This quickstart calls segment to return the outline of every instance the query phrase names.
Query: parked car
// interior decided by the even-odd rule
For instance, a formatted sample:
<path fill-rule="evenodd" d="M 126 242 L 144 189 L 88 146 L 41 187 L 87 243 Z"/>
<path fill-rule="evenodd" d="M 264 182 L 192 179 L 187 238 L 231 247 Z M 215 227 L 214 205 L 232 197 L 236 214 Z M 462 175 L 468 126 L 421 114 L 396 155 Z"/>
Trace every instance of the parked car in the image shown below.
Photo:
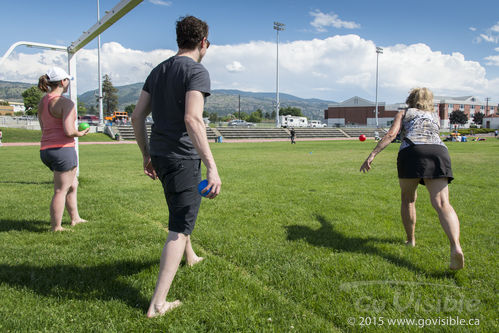
<path fill-rule="evenodd" d="M 233 120 L 228 123 L 228 126 L 239 127 L 247 127 L 247 128 L 251 127 L 255 127 L 255 124 L 250 122 L 247 122 L 243 120 L 239 120 Z"/>

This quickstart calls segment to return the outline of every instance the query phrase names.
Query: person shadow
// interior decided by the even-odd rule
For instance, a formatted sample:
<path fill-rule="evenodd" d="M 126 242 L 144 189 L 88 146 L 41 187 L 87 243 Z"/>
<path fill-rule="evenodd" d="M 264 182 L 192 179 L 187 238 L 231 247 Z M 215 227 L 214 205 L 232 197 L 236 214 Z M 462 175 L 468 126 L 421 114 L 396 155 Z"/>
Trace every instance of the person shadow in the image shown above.
<path fill-rule="evenodd" d="M 116 262 L 84 267 L 80 267 L 73 265 L 58 264 L 53 266 L 43 267 L 27 264 L 12 265 L 8 264 L 0 264 L 0 284 L 5 284 L 15 287 L 27 288 L 43 296 L 81 300 L 97 299 L 105 301 L 120 300 L 133 308 L 143 309 L 144 314 L 149 305 L 148 300 L 142 296 L 139 290 L 124 281 L 124 277 L 133 275 L 158 263 L 156 261 L 140 262 L 123 260 Z"/>
<path fill-rule="evenodd" d="M 18 220 L 4 219 L 0 219 L 0 232 L 19 231 L 26 231 L 39 233 L 46 232 L 50 231 L 50 221 L 44 221 L 38 220 L 34 221 Z"/>
<path fill-rule="evenodd" d="M 418 274 L 424 274 L 438 278 L 446 278 L 454 276 L 453 272 L 444 271 L 436 272 L 430 272 L 423 269 L 411 262 L 405 259 L 377 248 L 374 244 L 379 243 L 383 243 L 402 244 L 399 246 L 404 246 L 400 239 L 384 237 L 353 237 L 347 236 L 336 230 L 331 222 L 326 219 L 323 215 L 315 214 L 315 218 L 322 226 L 318 229 L 313 229 L 307 226 L 297 225 L 285 226 L 288 240 L 295 241 L 303 239 L 312 245 L 317 246 L 331 248 L 340 252 L 349 252 L 375 255 L 385 259 L 389 263 L 406 268 Z"/>

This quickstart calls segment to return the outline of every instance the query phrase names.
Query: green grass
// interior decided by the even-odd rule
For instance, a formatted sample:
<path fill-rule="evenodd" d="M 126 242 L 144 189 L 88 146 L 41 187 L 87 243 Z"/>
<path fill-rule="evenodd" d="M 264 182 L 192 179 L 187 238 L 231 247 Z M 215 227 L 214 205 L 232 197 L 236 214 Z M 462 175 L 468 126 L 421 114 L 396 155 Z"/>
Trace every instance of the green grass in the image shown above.
<path fill-rule="evenodd" d="M 461 220 L 461 240 L 466 259 L 466 268 L 458 272 L 448 271 L 449 245 L 424 187 L 419 188 L 417 205 L 416 248 L 406 248 L 403 243 L 405 237 L 399 214 L 399 192 L 395 164 L 398 145 L 390 145 L 376 160 L 370 174 L 359 174 L 359 167 L 375 143 L 352 141 L 301 142 L 294 146 L 286 142 L 219 144 L 212 145 L 223 183 L 221 196 L 214 200 L 203 200 L 196 228 L 192 236 L 195 250 L 207 260 L 192 268 L 183 266 L 179 269 L 168 298 L 182 300 L 184 305 L 161 318 L 147 319 L 145 315 L 157 276 L 160 254 L 166 237 L 167 211 L 161 185 L 142 174 L 140 153 L 135 145 L 81 145 L 80 150 L 81 161 L 79 200 L 80 214 L 91 223 L 74 227 L 74 232 L 53 234 L 49 232 L 49 205 L 52 192 L 51 174 L 40 161 L 37 147 L 0 147 L 0 289 L 0 331 L 83 332 L 352 332 L 438 332 L 497 331 L 498 275 L 497 247 L 498 227 L 497 189 L 499 185 L 499 141 L 448 143 L 453 164 L 455 180 L 450 186 L 451 201 Z M 438 318 L 480 319 L 479 327 L 430 325 L 421 330 L 419 326 L 388 326 L 387 318 L 439 319 Z M 384 325 L 373 326 L 374 317 L 383 317 Z M 355 318 L 357 325 L 349 325 L 348 318 Z M 66 214 L 62 226 L 69 226 Z M 362 320 L 371 326 L 358 326 Z"/>
<path fill-rule="evenodd" d="M 11 128 L 3 127 L 2 130 L 3 137 L 2 142 L 5 143 L 33 142 L 40 142 L 41 138 L 41 130 L 31 130 L 15 128 Z M 90 133 L 85 136 L 78 139 L 82 142 L 92 142 L 113 141 L 109 136 L 102 133 Z"/>

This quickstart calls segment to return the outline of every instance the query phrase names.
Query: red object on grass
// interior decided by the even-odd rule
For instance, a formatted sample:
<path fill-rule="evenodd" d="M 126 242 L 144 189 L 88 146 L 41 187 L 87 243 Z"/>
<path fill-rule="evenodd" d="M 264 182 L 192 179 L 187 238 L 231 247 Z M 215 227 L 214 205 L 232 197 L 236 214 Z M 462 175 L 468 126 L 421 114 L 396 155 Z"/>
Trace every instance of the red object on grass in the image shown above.
<path fill-rule="evenodd" d="M 359 140 L 362 142 L 366 140 L 366 136 L 363 134 L 359 136 Z"/>

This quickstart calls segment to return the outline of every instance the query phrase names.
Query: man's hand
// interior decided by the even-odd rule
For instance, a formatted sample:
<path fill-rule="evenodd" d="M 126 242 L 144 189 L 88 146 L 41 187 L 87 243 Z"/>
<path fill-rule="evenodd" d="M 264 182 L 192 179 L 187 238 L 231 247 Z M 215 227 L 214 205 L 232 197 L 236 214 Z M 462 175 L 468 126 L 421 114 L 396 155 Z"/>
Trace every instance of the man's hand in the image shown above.
<path fill-rule="evenodd" d="M 217 169 L 211 170 L 212 169 L 207 169 L 207 178 L 208 184 L 206 188 L 206 189 L 211 191 L 209 193 L 206 197 L 210 199 L 214 199 L 220 192 L 221 188 L 221 180 L 218 174 L 218 173 Z"/>
<path fill-rule="evenodd" d="M 144 173 L 152 179 L 154 180 L 157 179 L 157 175 L 152 165 L 151 161 L 150 156 L 146 156 L 148 157 L 144 157 L 143 161 Z"/>

